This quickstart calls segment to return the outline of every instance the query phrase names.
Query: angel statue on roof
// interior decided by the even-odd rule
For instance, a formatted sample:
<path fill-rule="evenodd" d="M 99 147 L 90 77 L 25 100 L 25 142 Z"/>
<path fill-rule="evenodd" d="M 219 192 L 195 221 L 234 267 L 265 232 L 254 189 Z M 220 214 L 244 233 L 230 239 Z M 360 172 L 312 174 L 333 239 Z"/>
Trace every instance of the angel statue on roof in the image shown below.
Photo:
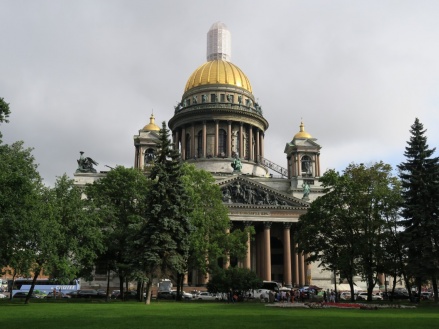
<path fill-rule="evenodd" d="M 97 165 L 99 164 L 92 159 L 93 158 L 88 157 L 84 157 L 84 152 L 82 151 L 80 151 L 80 157 L 77 161 L 78 165 L 76 172 L 85 173 L 94 173 L 98 172 L 93 167 L 93 165 Z"/>

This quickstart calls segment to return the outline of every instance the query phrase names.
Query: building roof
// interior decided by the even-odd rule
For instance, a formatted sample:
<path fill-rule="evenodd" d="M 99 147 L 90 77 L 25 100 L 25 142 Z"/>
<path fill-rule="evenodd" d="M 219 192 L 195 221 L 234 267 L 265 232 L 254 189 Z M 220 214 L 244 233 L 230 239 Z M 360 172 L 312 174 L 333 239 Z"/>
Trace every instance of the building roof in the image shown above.
<path fill-rule="evenodd" d="M 230 85 L 243 88 L 251 93 L 252 89 L 250 82 L 248 78 L 239 67 L 230 62 L 222 60 L 214 60 L 205 63 L 196 69 L 189 78 L 186 84 L 185 91 L 186 92 L 191 89 L 199 86 L 220 84 L 223 85 Z"/>

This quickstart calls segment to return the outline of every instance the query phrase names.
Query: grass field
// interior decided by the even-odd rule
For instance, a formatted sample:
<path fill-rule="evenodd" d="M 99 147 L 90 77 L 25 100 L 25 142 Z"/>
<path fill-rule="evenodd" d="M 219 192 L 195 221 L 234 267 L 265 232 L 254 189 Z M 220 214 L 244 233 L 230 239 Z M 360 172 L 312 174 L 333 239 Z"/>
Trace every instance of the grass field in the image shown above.
<path fill-rule="evenodd" d="M 336 329 L 353 328 L 392 329 L 406 329 L 439 328 L 439 307 L 433 304 L 423 305 L 416 309 L 388 309 L 370 310 L 348 309 L 307 309 L 268 307 L 261 303 L 235 303 L 237 304 L 198 302 L 154 302 L 150 305 L 134 302 L 38 302 L 34 302 L 28 305 L 21 303 L 2 302 L 0 304 L 0 328 L 17 329 L 29 328 L 33 329 L 46 328 L 158 328 L 162 329 L 205 328 L 209 329 L 222 328 L 303 328 Z"/>

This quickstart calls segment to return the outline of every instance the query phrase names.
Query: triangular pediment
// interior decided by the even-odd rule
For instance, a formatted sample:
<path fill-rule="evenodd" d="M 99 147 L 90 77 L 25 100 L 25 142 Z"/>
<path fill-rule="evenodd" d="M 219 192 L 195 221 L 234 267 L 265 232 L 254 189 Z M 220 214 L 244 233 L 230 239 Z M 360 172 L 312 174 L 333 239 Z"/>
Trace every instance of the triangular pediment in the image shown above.
<path fill-rule="evenodd" d="M 308 208 L 310 205 L 302 200 L 255 181 L 243 175 L 238 175 L 233 177 L 226 179 L 217 182 L 223 194 L 223 203 L 230 205 L 250 205 L 253 207 L 264 207 L 262 208 L 270 207 L 303 208 Z"/>
<path fill-rule="evenodd" d="M 284 153 L 289 154 L 295 150 L 299 149 L 304 150 L 309 150 L 318 151 L 322 148 L 321 147 L 318 143 L 315 142 L 315 139 L 294 139 L 294 140 L 286 144 L 284 151 Z"/>

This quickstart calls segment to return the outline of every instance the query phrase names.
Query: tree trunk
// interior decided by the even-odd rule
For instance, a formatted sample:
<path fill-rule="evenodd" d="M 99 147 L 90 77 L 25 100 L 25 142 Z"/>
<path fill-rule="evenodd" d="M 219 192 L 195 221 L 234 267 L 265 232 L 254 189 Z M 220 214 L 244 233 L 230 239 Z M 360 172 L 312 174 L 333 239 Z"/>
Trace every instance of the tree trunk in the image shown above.
<path fill-rule="evenodd" d="M 11 291 L 9 291 L 10 294 L 9 299 L 12 300 L 13 298 L 13 288 L 15 284 L 15 280 L 16 274 L 15 270 L 14 270 L 12 278 L 12 284 L 10 286 L 10 290 L 9 287 L 7 288 Z"/>
<path fill-rule="evenodd" d="M 40 272 L 41 272 L 41 268 L 38 268 L 34 275 L 31 287 L 30 288 L 28 295 L 27 295 L 25 300 L 25 304 L 29 304 L 30 298 L 32 296 L 34 289 L 35 284 Z"/>
<path fill-rule="evenodd" d="M 119 276 L 119 287 L 120 291 L 119 295 L 122 301 L 125 299 L 124 296 L 124 276 L 120 275 Z"/>
<path fill-rule="evenodd" d="M 110 294 L 110 270 L 111 269 L 107 268 L 107 280 L 106 297 L 106 301 L 108 302 L 111 295 Z"/>
<path fill-rule="evenodd" d="M 148 305 L 150 304 L 151 300 L 151 294 L 152 280 L 147 279 L 149 280 L 148 281 L 146 285 L 146 293 L 145 304 Z"/>
<path fill-rule="evenodd" d="M 181 301 L 181 295 L 183 278 L 183 274 L 179 273 L 178 272 L 176 278 L 177 288 L 177 292 L 176 299 L 177 301 Z"/>
<path fill-rule="evenodd" d="M 434 301 L 437 303 L 439 301 L 438 292 L 438 288 L 437 279 L 438 278 L 434 277 L 432 279 L 433 290 L 434 296 Z"/>

